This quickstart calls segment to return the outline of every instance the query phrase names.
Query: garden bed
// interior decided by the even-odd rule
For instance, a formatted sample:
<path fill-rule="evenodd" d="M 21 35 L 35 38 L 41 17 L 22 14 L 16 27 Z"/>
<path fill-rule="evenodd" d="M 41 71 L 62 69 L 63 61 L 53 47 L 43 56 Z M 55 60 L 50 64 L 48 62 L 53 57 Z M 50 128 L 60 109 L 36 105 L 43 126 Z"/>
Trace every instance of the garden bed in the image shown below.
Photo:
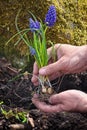
<path fill-rule="evenodd" d="M 85 113 L 75 113 L 65 112 L 49 114 L 44 113 L 39 110 L 33 105 L 31 100 L 33 94 L 36 90 L 31 81 L 31 75 L 29 75 L 11 66 L 11 64 L 4 58 L 0 58 L 0 101 L 3 101 L 2 108 L 4 110 L 8 112 L 10 111 L 10 114 L 7 114 L 6 117 L 4 113 L 3 115 L 1 108 L 0 109 L 0 130 L 19 130 L 17 129 L 23 130 L 21 129 L 28 130 L 86 130 L 87 128 L 87 114 Z M 84 72 L 84 73 L 72 75 L 69 75 L 63 76 L 62 80 L 57 79 L 51 83 L 54 84 L 54 90 L 60 92 L 69 89 L 76 89 L 81 90 L 85 92 L 87 92 L 87 72 Z M 27 113 L 27 122 L 23 120 L 25 119 L 23 118 L 16 118 L 18 117 L 18 113 Z M 14 116 L 14 114 L 17 115 L 17 116 Z M 59 82 L 59 83 L 57 82 L 58 80 Z"/>

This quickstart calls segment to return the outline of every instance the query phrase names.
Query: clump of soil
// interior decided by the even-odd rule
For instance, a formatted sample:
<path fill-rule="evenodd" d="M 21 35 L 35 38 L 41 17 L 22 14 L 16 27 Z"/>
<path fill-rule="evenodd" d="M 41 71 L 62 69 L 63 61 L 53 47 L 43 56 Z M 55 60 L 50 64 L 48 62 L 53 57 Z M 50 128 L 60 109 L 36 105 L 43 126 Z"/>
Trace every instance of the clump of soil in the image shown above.
<path fill-rule="evenodd" d="M 0 130 L 14 130 L 18 129 L 23 130 L 21 129 L 28 130 L 26 129 L 31 130 L 86 130 L 87 128 L 86 121 L 87 123 L 87 114 L 85 113 L 73 113 L 65 112 L 49 114 L 44 113 L 39 110 L 33 105 L 31 100 L 33 94 L 36 90 L 31 81 L 31 75 L 27 75 L 19 70 L 16 70 L 18 69 L 12 67 L 10 63 L 4 58 L 0 58 L 0 101 L 3 101 L 4 103 L 4 107 L 8 112 L 8 109 L 13 111 L 14 113 L 15 111 L 15 110 L 23 112 L 24 111 L 28 113 L 28 122 L 22 122 L 22 120 L 19 120 L 13 116 L 10 116 L 6 117 L 2 112 L 0 108 Z M 69 75 L 63 76 L 62 80 L 60 79 L 56 79 L 56 80 L 52 82 L 54 88 L 56 92 L 59 92 L 70 89 L 77 89 L 82 91 L 87 92 L 87 72 L 84 72 L 84 73 L 72 75 Z"/>

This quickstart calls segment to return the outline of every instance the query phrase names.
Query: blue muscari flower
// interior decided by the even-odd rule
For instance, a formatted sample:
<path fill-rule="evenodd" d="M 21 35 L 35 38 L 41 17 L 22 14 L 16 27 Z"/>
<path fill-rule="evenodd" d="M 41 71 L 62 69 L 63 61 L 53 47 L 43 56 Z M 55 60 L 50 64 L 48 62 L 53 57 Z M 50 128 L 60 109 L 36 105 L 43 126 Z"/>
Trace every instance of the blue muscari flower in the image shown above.
<path fill-rule="evenodd" d="M 31 46 L 29 47 L 30 49 L 30 54 L 34 56 L 36 53 L 35 49 Z"/>
<path fill-rule="evenodd" d="M 35 21 L 31 18 L 29 19 L 30 27 L 31 31 L 34 32 L 35 30 L 39 30 L 40 28 L 40 24 L 37 20 Z"/>
<path fill-rule="evenodd" d="M 53 26 L 56 21 L 56 10 L 54 5 L 51 5 L 46 15 L 45 20 L 46 25 L 50 27 Z"/>

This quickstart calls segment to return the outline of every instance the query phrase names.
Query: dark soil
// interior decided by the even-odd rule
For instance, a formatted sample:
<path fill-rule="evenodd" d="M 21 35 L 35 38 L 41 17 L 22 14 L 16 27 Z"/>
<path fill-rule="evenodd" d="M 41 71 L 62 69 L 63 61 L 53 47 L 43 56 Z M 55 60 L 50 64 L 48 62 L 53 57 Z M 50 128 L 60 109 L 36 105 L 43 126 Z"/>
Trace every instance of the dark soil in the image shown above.
<path fill-rule="evenodd" d="M 27 123 L 24 123 L 13 116 L 9 114 L 6 116 L 3 114 L 0 106 L 0 130 L 19 130 L 17 129 L 23 130 L 21 129 L 30 130 L 87 130 L 87 114 L 85 113 L 74 113 L 64 112 L 53 114 L 48 114 L 44 113 L 39 110 L 33 105 L 31 100 L 32 98 L 33 93 L 37 90 L 36 89 L 31 82 L 31 76 L 24 73 L 23 72 L 12 67 L 10 63 L 9 64 L 5 58 L 0 58 L 0 101 L 3 101 L 4 103 L 5 104 L 1 105 L 3 109 L 7 111 L 11 110 L 15 113 L 19 112 L 18 111 L 22 112 L 24 111 L 28 113 L 29 113 L 28 118 L 29 119 Z M 87 92 L 87 74 L 85 71 L 84 73 L 72 75 L 68 75 L 64 76 L 63 77 L 62 79 L 58 79 L 52 82 L 54 88 L 56 92 L 60 92 L 69 89 L 77 89 L 82 91 Z M 19 128 L 16 128 L 15 124 L 19 126 Z M 12 126 L 13 124 L 15 127 L 15 128 Z"/>

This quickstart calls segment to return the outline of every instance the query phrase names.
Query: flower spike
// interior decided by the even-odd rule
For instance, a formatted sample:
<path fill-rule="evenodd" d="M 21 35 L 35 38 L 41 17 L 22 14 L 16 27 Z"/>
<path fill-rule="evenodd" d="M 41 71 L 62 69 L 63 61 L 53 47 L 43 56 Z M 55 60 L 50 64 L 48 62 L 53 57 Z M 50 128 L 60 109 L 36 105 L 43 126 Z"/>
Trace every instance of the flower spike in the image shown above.
<path fill-rule="evenodd" d="M 50 27 L 53 26 L 56 21 L 56 10 L 54 5 L 51 5 L 49 8 L 49 9 L 46 15 L 45 20 L 46 25 Z"/>
<path fill-rule="evenodd" d="M 31 31 L 34 32 L 35 30 L 39 30 L 40 28 L 40 24 L 37 20 L 35 21 L 31 18 L 29 19 L 30 27 Z"/>

